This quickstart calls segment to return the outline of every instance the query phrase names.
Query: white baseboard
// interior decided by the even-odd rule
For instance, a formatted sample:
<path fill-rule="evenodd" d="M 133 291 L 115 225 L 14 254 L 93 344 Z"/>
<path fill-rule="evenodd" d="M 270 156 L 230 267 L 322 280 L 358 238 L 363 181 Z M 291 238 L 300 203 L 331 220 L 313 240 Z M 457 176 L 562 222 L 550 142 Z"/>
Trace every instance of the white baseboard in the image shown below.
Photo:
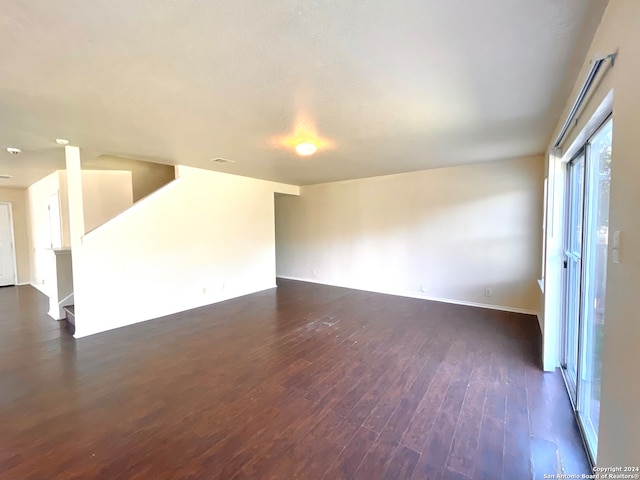
<path fill-rule="evenodd" d="M 45 290 L 42 285 L 33 283 L 34 282 L 29 282 L 28 284 L 39 291 L 46 296 L 49 297 L 48 293 Z"/>
<path fill-rule="evenodd" d="M 76 316 L 76 330 L 74 337 L 77 339 L 140 323 L 151 321 L 168 316 L 195 309 L 212 305 L 226 301 L 272 289 L 277 287 L 276 282 L 269 282 L 264 284 L 254 285 L 248 288 L 228 291 L 225 294 L 212 299 L 209 299 L 202 303 L 190 305 L 180 309 L 172 309 L 157 315 L 150 318 L 146 317 L 125 319 L 120 323 L 110 323 L 99 325 L 96 329 L 95 320 L 91 328 L 85 328 L 82 311 L 80 311 L 80 316 Z"/>
<path fill-rule="evenodd" d="M 539 327 L 541 335 L 545 336 L 544 335 L 544 331 L 542 323 L 541 314 L 540 312 L 537 312 L 536 315 L 538 322 Z"/>
<path fill-rule="evenodd" d="M 362 288 L 344 284 L 331 283 L 318 280 L 291 276 L 279 275 L 276 277 L 285 279 L 331 286 L 369 292 L 426 300 L 452 304 L 510 312 L 538 316 L 538 312 L 534 310 L 526 309 L 515 307 L 486 304 L 468 301 L 429 296 L 411 292 L 399 291 L 388 291 Z"/>
<path fill-rule="evenodd" d="M 57 308 L 50 309 L 48 313 L 49 316 L 53 319 L 57 321 L 59 321 L 63 320 L 64 316 L 63 312 L 61 312 L 59 308 L 55 307 Z"/>

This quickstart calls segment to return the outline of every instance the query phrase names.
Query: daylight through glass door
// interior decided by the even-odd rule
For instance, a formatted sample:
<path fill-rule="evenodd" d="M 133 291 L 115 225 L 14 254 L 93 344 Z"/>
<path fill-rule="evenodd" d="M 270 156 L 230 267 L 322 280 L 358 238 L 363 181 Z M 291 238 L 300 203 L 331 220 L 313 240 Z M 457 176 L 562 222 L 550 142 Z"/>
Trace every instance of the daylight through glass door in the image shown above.
<path fill-rule="evenodd" d="M 595 133 L 568 165 L 567 175 L 566 230 L 564 248 L 565 273 L 564 278 L 565 304 L 564 312 L 563 365 L 566 380 L 591 457 L 595 461 L 597 449 L 600 402 L 602 333 L 605 309 L 607 259 L 609 232 L 609 209 L 612 130 L 612 120 L 610 117 Z"/>

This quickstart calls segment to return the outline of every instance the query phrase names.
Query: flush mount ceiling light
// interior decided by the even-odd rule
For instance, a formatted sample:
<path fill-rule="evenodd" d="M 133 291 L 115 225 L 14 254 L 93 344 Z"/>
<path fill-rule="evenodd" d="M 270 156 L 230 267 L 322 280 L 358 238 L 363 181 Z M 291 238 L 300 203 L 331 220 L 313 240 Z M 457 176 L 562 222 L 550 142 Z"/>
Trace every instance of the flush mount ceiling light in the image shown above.
<path fill-rule="evenodd" d="M 21 149 L 13 147 L 9 147 L 5 150 L 7 150 L 7 152 L 13 155 L 16 155 L 21 153 L 22 151 Z"/>
<path fill-rule="evenodd" d="M 217 158 L 211 159 L 212 162 L 219 163 L 235 163 L 235 161 L 233 160 L 219 157 Z"/>
<path fill-rule="evenodd" d="M 0 179 L 9 179 L 14 178 L 10 175 L 4 174 L 0 174 Z"/>
<path fill-rule="evenodd" d="M 310 143 L 301 143 L 297 145 L 296 144 L 295 149 L 298 154 L 302 156 L 309 156 L 313 154 L 317 151 L 317 147 L 314 144 Z"/>
<path fill-rule="evenodd" d="M 65 146 L 69 144 L 69 140 L 62 138 L 58 138 L 55 140 L 58 145 L 60 145 Z"/>
<path fill-rule="evenodd" d="M 315 123 L 312 118 L 308 116 L 303 112 L 299 112 L 296 117 L 293 127 L 293 131 L 284 135 L 272 137 L 268 140 L 271 147 L 290 150 L 301 156 L 306 157 L 312 155 L 318 151 L 324 151 L 335 147 L 335 142 L 319 135 Z"/>

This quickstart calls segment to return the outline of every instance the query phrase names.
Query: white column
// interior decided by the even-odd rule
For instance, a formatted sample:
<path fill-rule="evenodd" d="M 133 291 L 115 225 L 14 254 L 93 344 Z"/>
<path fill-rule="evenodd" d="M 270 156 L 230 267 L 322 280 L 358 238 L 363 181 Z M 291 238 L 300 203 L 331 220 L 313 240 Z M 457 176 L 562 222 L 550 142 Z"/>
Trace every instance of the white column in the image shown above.
<path fill-rule="evenodd" d="M 80 149 L 75 146 L 65 146 L 65 152 L 66 162 L 70 233 L 72 260 L 73 288 L 75 307 L 75 316 L 76 336 L 81 335 L 83 323 L 83 299 L 86 298 L 84 290 L 89 286 L 82 275 L 83 260 L 82 255 L 82 238 L 85 232 L 82 184 Z"/>
<path fill-rule="evenodd" d="M 563 228 L 563 198 L 564 170 L 559 152 L 552 152 L 549 156 L 547 213 L 545 273 L 544 286 L 544 309 L 543 356 L 543 367 L 545 371 L 552 371 L 559 366 L 560 358 L 560 351 L 563 297 L 563 254 L 562 250 Z"/>
<path fill-rule="evenodd" d="M 79 147 L 73 146 L 66 146 L 65 148 L 69 210 L 69 215 L 71 243 L 72 249 L 81 244 L 82 238 L 84 234 L 84 212 L 82 188 L 81 161 Z"/>

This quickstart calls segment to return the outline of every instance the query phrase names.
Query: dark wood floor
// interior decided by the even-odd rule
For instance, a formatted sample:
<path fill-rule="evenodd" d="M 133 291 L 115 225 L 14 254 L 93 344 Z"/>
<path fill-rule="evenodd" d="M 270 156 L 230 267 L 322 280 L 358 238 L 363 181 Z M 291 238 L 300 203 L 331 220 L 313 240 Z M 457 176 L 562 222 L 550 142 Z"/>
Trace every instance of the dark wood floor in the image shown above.
<path fill-rule="evenodd" d="M 543 478 L 544 473 L 590 473 L 559 372 L 543 374 L 539 368 L 539 331 L 534 317 L 281 280 L 280 288 L 78 340 L 74 339 L 46 316 L 47 299 L 31 287 L 0 288 L 0 479 L 328 479 L 514 479 Z"/>

